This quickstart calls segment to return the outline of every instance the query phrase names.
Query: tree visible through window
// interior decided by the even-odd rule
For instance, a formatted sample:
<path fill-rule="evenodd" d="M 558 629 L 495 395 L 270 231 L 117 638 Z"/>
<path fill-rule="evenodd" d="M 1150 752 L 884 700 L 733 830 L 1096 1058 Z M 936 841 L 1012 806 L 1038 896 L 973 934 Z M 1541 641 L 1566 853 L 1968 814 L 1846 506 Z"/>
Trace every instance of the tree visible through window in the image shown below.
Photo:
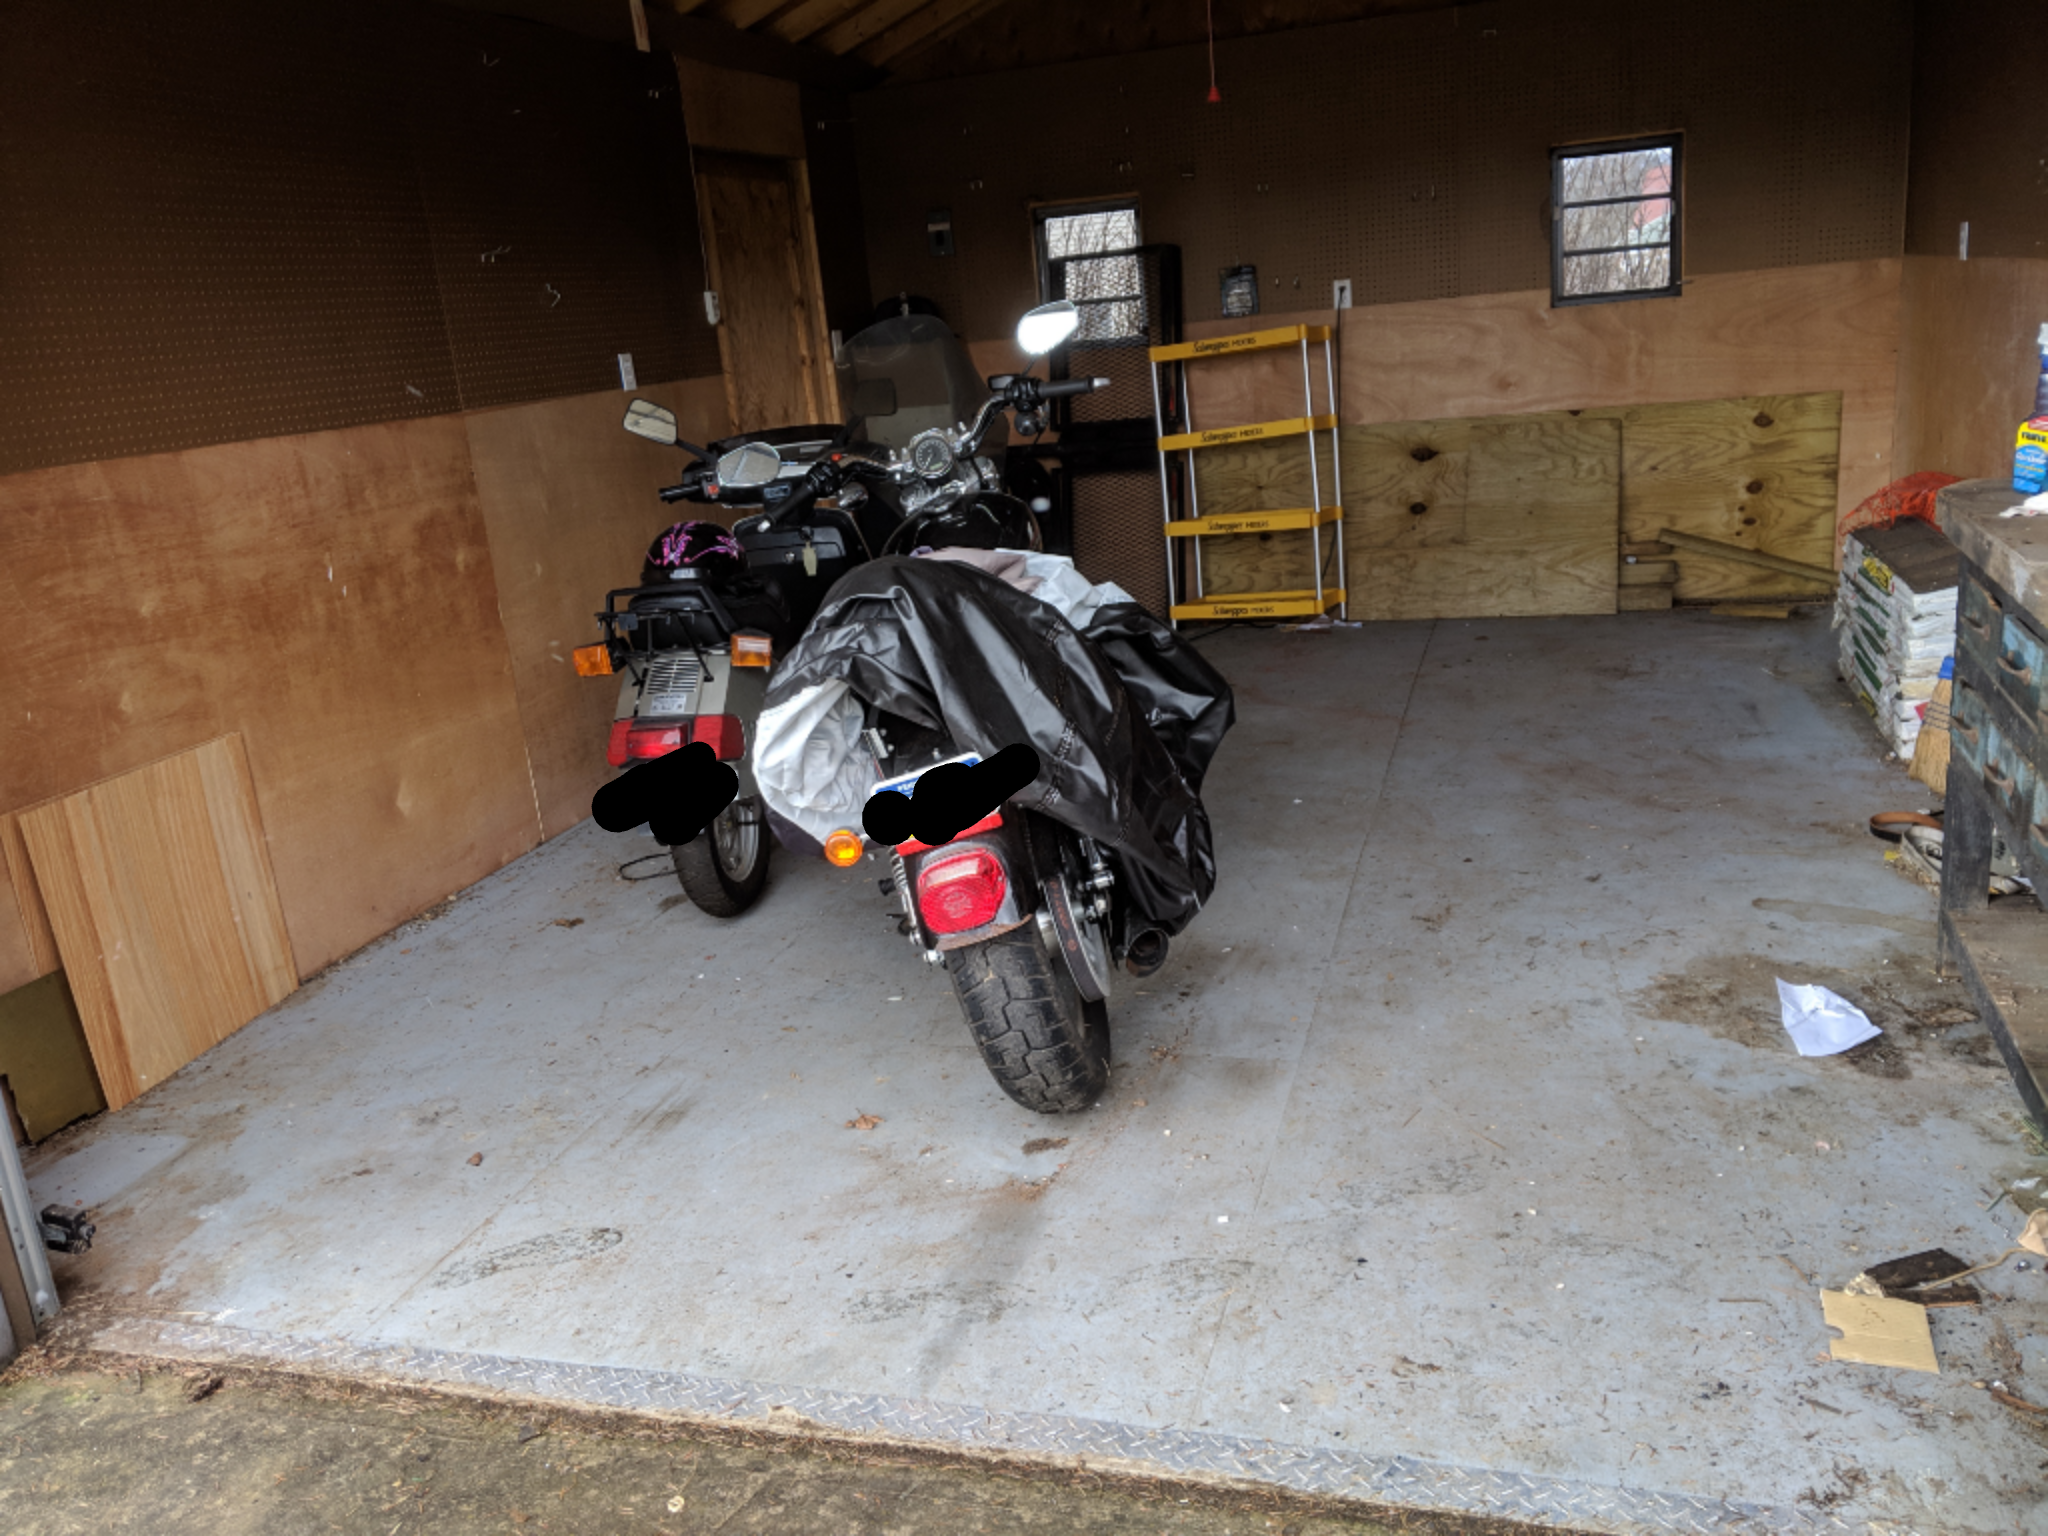
<path fill-rule="evenodd" d="M 1047 299 L 1068 298 L 1080 307 L 1080 322 L 1075 341 L 1098 344 L 1147 337 L 1142 258 L 1132 253 L 1141 244 L 1137 206 L 1133 203 L 1073 205 L 1042 209 L 1037 216 L 1042 295 Z"/>
<path fill-rule="evenodd" d="M 1626 298 L 1674 296 L 1680 291 L 1680 140 L 1671 136 L 1553 150 L 1553 304 L 1562 305 Z"/>

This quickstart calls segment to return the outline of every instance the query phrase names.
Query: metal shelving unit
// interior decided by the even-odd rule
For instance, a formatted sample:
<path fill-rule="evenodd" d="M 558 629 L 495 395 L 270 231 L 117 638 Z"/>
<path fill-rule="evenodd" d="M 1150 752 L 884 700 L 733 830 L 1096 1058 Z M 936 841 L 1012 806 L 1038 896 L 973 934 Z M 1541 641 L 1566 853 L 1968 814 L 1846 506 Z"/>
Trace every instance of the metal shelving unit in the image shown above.
<path fill-rule="evenodd" d="M 1164 521 L 1170 622 L 1320 616 L 1333 607 L 1346 616 L 1346 579 L 1340 494 L 1341 474 L 1333 328 L 1299 324 L 1291 326 L 1150 349 Z M 1189 362 L 1298 347 L 1303 376 L 1303 415 L 1277 421 L 1201 429 L 1195 423 L 1184 374 Z M 1312 506 L 1201 515 L 1193 456 L 1198 450 L 1297 436 L 1306 440 Z M 1315 585 L 1312 589 L 1207 595 L 1202 584 L 1201 538 L 1277 531 L 1305 531 L 1310 535 Z M 1184 601 L 1178 590 L 1175 539 L 1190 540 L 1191 590 Z M 1190 516 L 1176 519 L 1173 455 L 1186 454 L 1184 482 Z M 1167 434 L 1163 403 L 1170 398 L 1184 402 L 1186 432 Z M 1324 412 L 1317 413 L 1310 350 L 1319 344 L 1324 365 Z M 1332 501 L 1326 505 L 1316 439 L 1328 433 Z M 1337 579 L 1333 588 L 1324 585 L 1323 531 L 1332 528 Z M 1179 380 L 1163 379 L 1161 370 L 1182 369 Z"/>

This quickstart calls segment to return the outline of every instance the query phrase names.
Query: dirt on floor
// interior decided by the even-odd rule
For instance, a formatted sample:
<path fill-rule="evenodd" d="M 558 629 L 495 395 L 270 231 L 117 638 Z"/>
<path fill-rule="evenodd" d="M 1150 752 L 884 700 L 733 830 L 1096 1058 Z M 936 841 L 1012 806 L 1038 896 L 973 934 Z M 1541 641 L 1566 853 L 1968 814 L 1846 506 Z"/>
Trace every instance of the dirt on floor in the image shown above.
<path fill-rule="evenodd" d="M 272 1373 L 58 1353 L 45 1345 L 0 1376 L 0 1526 L 14 1536 L 296 1536 L 300 1533 L 567 1536 L 689 1536 L 693 1533 L 772 1533 L 776 1536 L 952 1536 L 1056 1533 L 1065 1536 L 1508 1536 L 1521 1526 L 1359 1509 L 1272 1492 L 1193 1487 L 1077 1469 L 1020 1468 L 947 1456 L 455 1397 Z"/>
<path fill-rule="evenodd" d="M 1788 1049 L 1775 982 L 1778 977 L 1824 986 L 1856 1004 L 1885 1035 L 1841 1054 L 1840 1059 L 1862 1072 L 1889 1078 L 1910 1077 L 1912 1057 L 1933 1049 L 1983 1065 L 1998 1066 L 1996 1047 L 1961 985 L 1932 975 L 1923 952 L 1902 945 L 1879 966 L 1853 972 L 1823 964 L 1802 964 L 1754 954 L 1703 955 L 1682 971 L 1661 975 L 1629 1001 L 1650 1016 L 1699 1026 L 1716 1036 L 1753 1048 Z"/>

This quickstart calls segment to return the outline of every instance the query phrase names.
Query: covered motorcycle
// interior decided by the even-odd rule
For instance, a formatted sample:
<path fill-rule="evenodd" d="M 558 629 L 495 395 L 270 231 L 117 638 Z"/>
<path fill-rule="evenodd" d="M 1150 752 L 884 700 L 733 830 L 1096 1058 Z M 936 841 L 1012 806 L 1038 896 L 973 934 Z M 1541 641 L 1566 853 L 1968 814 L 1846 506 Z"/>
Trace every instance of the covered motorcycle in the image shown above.
<path fill-rule="evenodd" d="M 1181 930 L 1212 892 L 1216 871 L 1200 783 L 1234 712 L 1229 687 L 1200 655 L 1113 584 L 1089 584 L 1066 558 L 1038 552 L 1034 528 L 1015 524 L 1019 503 L 939 485 L 890 554 L 843 576 L 772 678 L 761 716 L 756 768 L 763 799 L 778 824 L 800 831 L 841 868 L 886 858 L 907 935 L 930 963 L 946 965 L 973 1035 L 996 1081 L 1016 1102 L 1045 1113 L 1087 1109 L 1105 1085 L 1109 1053 L 1107 999 L 1114 962 L 1142 976 L 1163 965 L 1170 935 Z M 1037 756 L 1036 776 L 972 824 L 872 846 L 862 829 L 904 824 L 899 817 L 873 815 L 869 797 L 916 796 L 927 772 L 979 764 L 1021 746 Z M 995 395 L 971 413 L 963 401 L 948 408 L 956 425 L 927 427 L 910 437 L 905 456 L 914 467 L 920 443 L 932 468 L 970 456 L 999 408 L 1031 413 L 1046 396 L 1094 387 L 1092 379 L 1044 385 L 1025 376 L 990 380 Z M 833 473 L 902 473 L 902 469 L 836 454 Z"/>

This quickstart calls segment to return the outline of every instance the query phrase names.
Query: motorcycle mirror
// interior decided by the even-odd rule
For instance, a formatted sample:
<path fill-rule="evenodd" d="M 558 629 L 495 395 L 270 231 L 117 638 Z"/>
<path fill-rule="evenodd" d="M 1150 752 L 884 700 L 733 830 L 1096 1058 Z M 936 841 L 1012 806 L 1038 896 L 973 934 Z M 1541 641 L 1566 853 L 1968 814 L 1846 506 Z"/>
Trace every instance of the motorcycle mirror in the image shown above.
<path fill-rule="evenodd" d="M 751 441 L 720 456 L 716 470 L 717 479 L 725 486 L 745 489 L 767 485 L 778 479 L 783 463 L 780 453 L 772 445 Z"/>
<path fill-rule="evenodd" d="M 650 401 L 637 398 L 630 402 L 623 424 L 626 431 L 664 445 L 674 446 L 680 442 L 678 422 L 673 412 Z"/>
<path fill-rule="evenodd" d="M 887 378 L 863 380 L 853 388 L 850 404 L 852 415 L 861 418 L 893 416 L 898 411 L 898 401 L 894 381 Z"/>
<path fill-rule="evenodd" d="M 1016 339 L 1021 349 L 1032 357 L 1041 356 L 1051 352 L 1073 335 L 1079 326 L 1079 310 L 1072 301 L 1060 300 L 1032 309 L 1021 318 L 1017 326 Z"/>

